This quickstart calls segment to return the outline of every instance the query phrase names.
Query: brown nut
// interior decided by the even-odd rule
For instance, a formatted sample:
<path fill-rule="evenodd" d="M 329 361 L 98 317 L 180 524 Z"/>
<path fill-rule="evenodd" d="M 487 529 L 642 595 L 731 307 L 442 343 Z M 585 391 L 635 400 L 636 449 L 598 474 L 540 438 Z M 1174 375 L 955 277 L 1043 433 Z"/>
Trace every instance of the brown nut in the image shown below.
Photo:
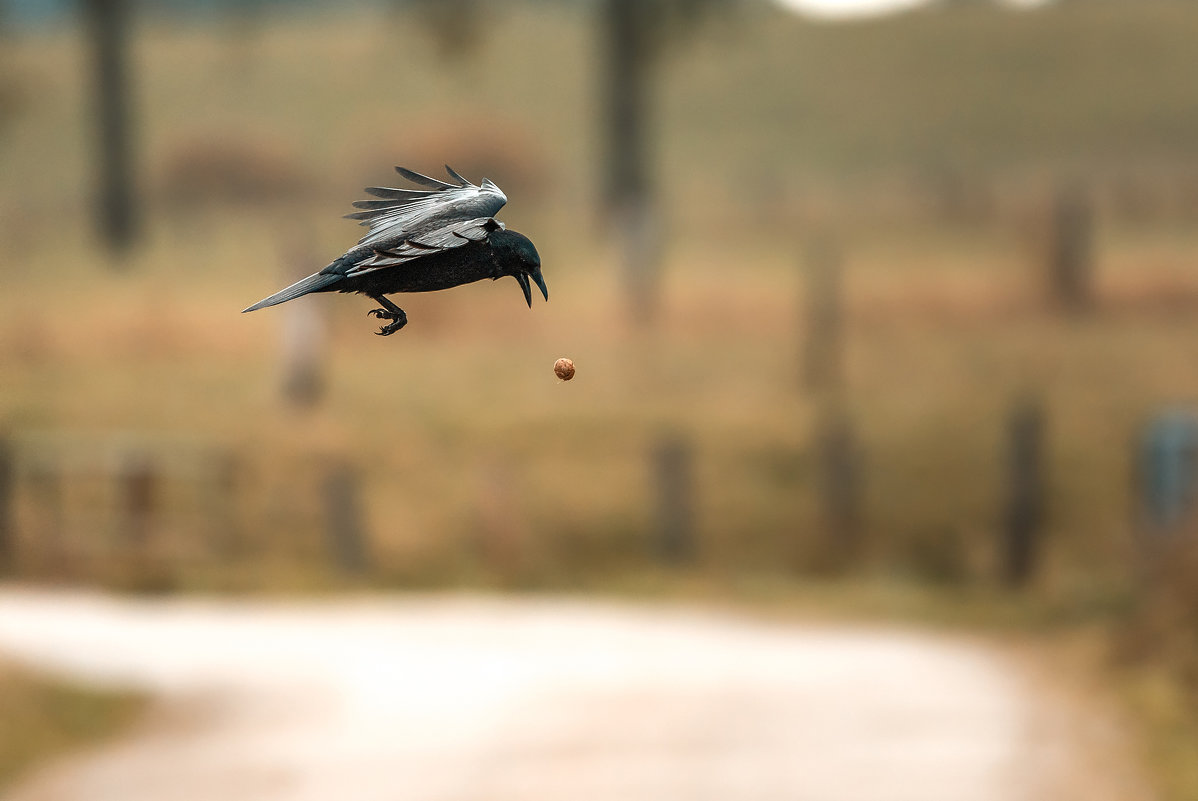
<path fill-rule="evenodd" d="M 574 377 L 575 369 L 573 361 L 567 358 L 559 358 L 554 365 L 554 372 L 561 381 L 569 381 Z"/>

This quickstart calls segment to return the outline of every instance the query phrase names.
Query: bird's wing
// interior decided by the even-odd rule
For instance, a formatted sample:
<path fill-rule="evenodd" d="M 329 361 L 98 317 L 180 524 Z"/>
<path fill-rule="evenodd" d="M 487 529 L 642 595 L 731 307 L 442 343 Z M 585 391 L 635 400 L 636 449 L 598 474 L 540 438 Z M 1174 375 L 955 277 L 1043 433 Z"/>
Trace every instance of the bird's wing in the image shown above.
<path fill-rule="evenodd" d="M 480 187 L 472 184 L 447 165 L 446 170 L 454 183 L 446 183 L 401 167 L 394 168 L 400 175 L 424 189 L 406 189 L 383 187 L 369 187 L 364 191 L 378 199 L 356 201 L 353 206 L 363 211 L 347 214 L 347 218 L 361 220 L 361 225 L 369 226 L 369 232 L 359 240 L 359 245 L 369 246 L 390 240 L 403 239 L 410 235 L 422 235 L 446 227 L 453 222 L 490 219 L 507 203 L 507 197 L 494 183 L 485 178 Z"/>
<path fill-rule="evenodd" d="M 505 229 L 503 223 L 489 217 L 459 220 L 411 234 L 397 243 L 375 248 L 373 254 L 355 264 L 345 273 L 346 277 L 355 277 L 378 269 L 400 265 L 423 257 L 485 239 L 489 232 Z"/>

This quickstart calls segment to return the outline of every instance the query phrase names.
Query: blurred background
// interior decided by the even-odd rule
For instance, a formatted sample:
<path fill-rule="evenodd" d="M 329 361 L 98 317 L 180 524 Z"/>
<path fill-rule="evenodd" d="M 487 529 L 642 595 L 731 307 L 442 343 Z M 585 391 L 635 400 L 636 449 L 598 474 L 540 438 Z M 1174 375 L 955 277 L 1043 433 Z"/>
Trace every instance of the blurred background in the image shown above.
<path fill-rule="evenodd" d="M 1188 0 L 856 2 L 831 0 L 308 0 L 3 0 L 0 10 L 0 568 L 10 580 L 153 593 L 326 593 L 345 590 L 475 588 L 688 597 L 1082 638 L 1143 726 L 1146 752 L 1167 797 L 1195 798 L 1198 766 L 1198 369 L 1198 6 Z M 501 218 L 538 244 L 552 301 L 526 309 L 514 280 L 396 298 L 411 320 L 399 335 L 378 339 L 365 298 L 321 295 L 241 317 L 240 309 L 330 262 L 361 234 L 343 215 L 366 185 L 399 185 L 393 164 L 437 175 L 446 162 L 474 182 L 491 177 L 511 199 Z M 562 384 L 551 370 L 560 355 L 574 359 L 578 377 Z"/>

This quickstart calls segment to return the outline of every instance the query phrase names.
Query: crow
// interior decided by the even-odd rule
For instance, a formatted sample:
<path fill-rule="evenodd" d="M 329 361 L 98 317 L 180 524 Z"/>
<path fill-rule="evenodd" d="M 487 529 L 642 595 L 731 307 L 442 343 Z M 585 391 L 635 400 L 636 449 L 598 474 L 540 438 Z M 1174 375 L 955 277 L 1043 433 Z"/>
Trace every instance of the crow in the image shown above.
<path fill-rule="evenodd" d="M 369 227 L 369 232 L 353 247 L 322 270 L 244 309 L 248 312 L 275 305 L 315 292 L 359 292 L 381 305 L 367 314 L 387 322 L 376 334 L 387 337 L 407 325 L 407 314 L 384 296 L 394 293 L 436 291 L 489 278 L 514 277 L 521 286 L 527 305 L 532 308 L 531 278 L 548 301 L 548 291 L 542 275 L 539 254 L 529 238 L 508 229 L 494 217 L 507 202 L 507 196 L 488 178 L 476 187 L 447 165 L 445 169 L 454 183 L 447 183 L 398 166 L 395 172 L 422 189 L 367 187 L 364 191 L 377 199 L 356 201 L 352 206 L 363 210 L 345 216 Z"/>

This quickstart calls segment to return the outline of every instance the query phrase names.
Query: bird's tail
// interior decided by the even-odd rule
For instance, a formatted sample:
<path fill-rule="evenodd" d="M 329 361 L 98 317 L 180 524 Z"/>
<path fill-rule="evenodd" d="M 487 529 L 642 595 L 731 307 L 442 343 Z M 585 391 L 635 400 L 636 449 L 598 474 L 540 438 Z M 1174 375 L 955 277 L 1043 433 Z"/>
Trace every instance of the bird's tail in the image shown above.
<path fill-rule="evenodd" d="M 343 279 L 343 275 L 336 274 L 316 273 L 258 302 L 243 310 L 244 313 L 279 304 L 296 298 L 309 293 L 323 289 Z"/>

